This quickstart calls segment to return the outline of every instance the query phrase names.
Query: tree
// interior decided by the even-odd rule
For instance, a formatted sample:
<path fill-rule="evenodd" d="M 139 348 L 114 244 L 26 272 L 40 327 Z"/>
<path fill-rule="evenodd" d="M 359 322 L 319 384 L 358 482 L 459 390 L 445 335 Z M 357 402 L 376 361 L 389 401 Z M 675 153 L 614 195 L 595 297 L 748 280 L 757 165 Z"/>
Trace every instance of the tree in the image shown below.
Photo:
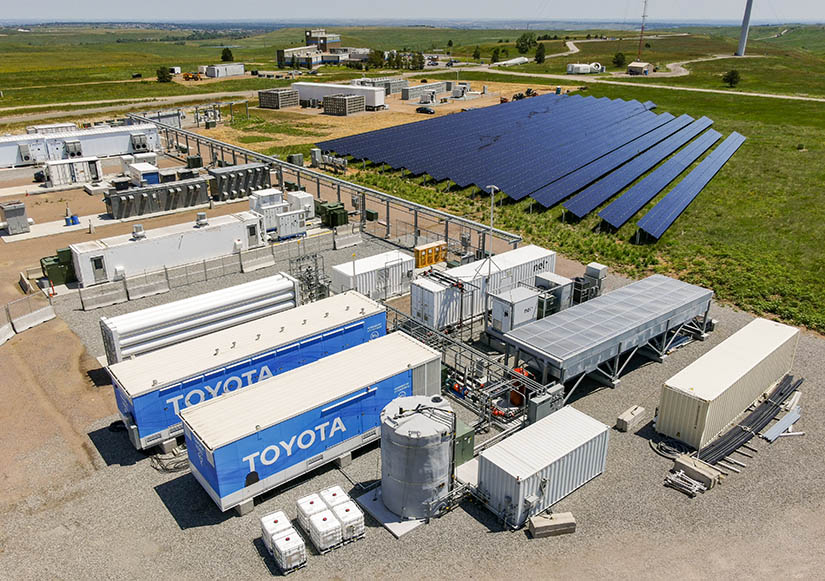
<path fill-rule="evenodd" d="M 526 54 L 532 47 L 536 46 L 537 42 L 534 34 L 525 32 L 516 40 L 516 47 L 519 53 Z"/>
<path fill-rule="evenodd" d="M 383 52 L 375 50 L 371 50 L 369 54 L 367 63 L 370 68 L 381 68 L 384 64 L 384 57 Z"/>
<path fill-rule="evenodd" d="M 498 62 L 500 59 L 500 51 L 499 47 L 497 47 L 493 49 L 490 60 L 491 64 L 494 63 Z"/>
<path fill-rule="evenodd" d="M 613 64 L 618 68 L 623 68 L 626 63 L 626 59 L 625 55 L 621 52 L 617 52 L 614 56 L 612 60 Z"/>
<path fill-rule="evenodd" d="M 234 61 L 233 53 L 232 52 L 230 48 L 226 47 L 222 50 L 221 56 L 221 60 L 224 62 L 230 62 Z"/>
<path fill-rule="evenodd" d="M 740 73 L 735 69 L 727 72 L 723 75 L 722 79 L 724 83 L 728 84 L 728 86 L 732 88 L 739 84 L 741 77 Z"/>
<path fill-rule="evenodd" d="M 173 77 L 168 67 L 162 67 L 156 70 L 157 78 L 158 82 L 162 82 L 163 83 L 167 82 L 171 82 Z"/>
<path fill-rule="evenodd" d="M 541 64 L 545 62 L 546 50 L 544 43 L 540 43 L 536 50 L 535 57 L 535 61 L 537 64 Z"/>
<path fill-rule="evenodd" d="M 412 64 L 412 69 L 417 70 L 423 70 L 425 67 L 425 58 L 421 52 L 417 52 L 413 55 Z"/>
<path fill-rule="evenodd" d="M 474 50 L 472 56 L 474 60 L 480 60 L 481 56 L 481 54 L 480 47 L 477 45 Z"/>
<path fill-rule="evenodd" d="M 452 47 L 453 46 L 453 42 L 452 39 L 449 39 L 447 45 L 448 47 Z"/>

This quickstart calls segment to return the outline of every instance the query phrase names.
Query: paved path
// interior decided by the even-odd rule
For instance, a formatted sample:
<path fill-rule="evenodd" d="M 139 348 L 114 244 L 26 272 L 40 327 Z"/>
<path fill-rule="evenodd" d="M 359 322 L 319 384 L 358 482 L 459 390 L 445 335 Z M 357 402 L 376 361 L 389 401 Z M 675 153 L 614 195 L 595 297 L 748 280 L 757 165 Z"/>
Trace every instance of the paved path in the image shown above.
<path fill-rule="evenodd" d="M 678 86 L 672 86 L 657 84 L 612 80 L 592 77 L 585 75 L 570 75 L 539 73 L 532 73 L 513 71 L 491 71 L 486 67 L 480 66 L 469 68 L 463 68 L 462 71 L 473 72 L 487 72 L 517 76 L 540 78 L 545 78 L 564 81 L 580 81 L 592 84 L 605 84 L 622 86 L 651 88 L 678 91 L 696 92 L 751 97 L 755 97 L 814 102 L 825 102 L 825 98 L 765 93 L 736 91 Z"/>

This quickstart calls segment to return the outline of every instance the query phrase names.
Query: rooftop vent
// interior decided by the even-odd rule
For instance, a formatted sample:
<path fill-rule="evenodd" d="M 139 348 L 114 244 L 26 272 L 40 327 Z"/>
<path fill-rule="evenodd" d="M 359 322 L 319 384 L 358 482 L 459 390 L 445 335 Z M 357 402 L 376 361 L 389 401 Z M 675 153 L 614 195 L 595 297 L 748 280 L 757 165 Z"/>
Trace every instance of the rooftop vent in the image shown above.
<path fill-rule="evenodd" d="M 144 239 L 146 236 L 143 225 L 141 224 L 134 224 L 132 232 L 132 239 L 137 240 Z"/>

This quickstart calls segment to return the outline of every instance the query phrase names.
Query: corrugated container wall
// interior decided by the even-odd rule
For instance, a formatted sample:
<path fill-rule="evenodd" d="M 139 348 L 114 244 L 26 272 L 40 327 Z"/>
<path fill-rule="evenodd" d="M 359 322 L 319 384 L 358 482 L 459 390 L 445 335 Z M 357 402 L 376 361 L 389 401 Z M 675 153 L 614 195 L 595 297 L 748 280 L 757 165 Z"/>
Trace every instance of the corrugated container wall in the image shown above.
<path fill-rule="evenodd" d="M 447 270 L 446 274 L 468 283 L 463 292 L 455 287 L 446 285 L 425 277 L 415 280 L 411 285 L 411 313 L 414 318 L 433 328 L 440 329 L 457 324 L 462 317 L 465 319 L 479 315 L 485 311 L 488 288 L 490 293 L 498 293 L 516 288 L 521 283 L 534 284 L 536 274 L 546 271 L 555 271 L 555 252 L 532 245 L 523 247 L 502 253 L 490 259 L 485 259 Z"/>
<path fill-rule="evenodd" d="M 352 289 L 374 299 L 384 299 L 408 292 L 414 271 L 414 257 L 399 251 L 387 252 L 334 266 L 332 272 L 331 291 L 339 293 Z"/>
<path fill-rule="evenodd" d="M 521 527 L 528 518 L 545 510 L 603 472 L 605 468 L 610 428 L 572 407 L 567 406 L 542 419 L 481 453 L 478 468 L 478 490 L 490 509 L 510 527 Z"/>
<path fill-rule="evenodd" d="M 764 319 L 756 319 L 667 381 L 662 388 L 656 429 L 661 433 L 681 441 L 697 449 L 705 446 L 729 426 L 754 402 L 774 386 L 791 370 L 799 337 L 799 329 Z"/>

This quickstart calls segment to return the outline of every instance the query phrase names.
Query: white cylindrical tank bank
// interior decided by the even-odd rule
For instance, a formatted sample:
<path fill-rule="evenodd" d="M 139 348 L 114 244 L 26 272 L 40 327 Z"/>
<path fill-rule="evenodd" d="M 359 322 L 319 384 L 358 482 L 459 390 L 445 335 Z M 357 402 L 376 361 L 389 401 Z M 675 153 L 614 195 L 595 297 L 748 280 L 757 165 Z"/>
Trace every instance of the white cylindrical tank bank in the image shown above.
<path fill-rule="evenodd" d="M 765 319 L 756 319 L 665 382 L 662 388 L 656 429 L 661 433 L 681 441 L 697 449 L 704 447 L 736 420 L 751 404 L 771 389 L 791 370 L 799 337 L 799 329 Z"/>
<path fill-rule="evenodd" d="M 383 502 L 387 509 L 405 519 L 418 519 L 430 517 L 437 502 L 449 493 L 452 473 L 453 435 L 455 431 L 455 416 L 448 402 L 441 395 L 398 398 L 389 403 L 381 413 L 381 453 L 382 475 L 381 491 Z"/>

